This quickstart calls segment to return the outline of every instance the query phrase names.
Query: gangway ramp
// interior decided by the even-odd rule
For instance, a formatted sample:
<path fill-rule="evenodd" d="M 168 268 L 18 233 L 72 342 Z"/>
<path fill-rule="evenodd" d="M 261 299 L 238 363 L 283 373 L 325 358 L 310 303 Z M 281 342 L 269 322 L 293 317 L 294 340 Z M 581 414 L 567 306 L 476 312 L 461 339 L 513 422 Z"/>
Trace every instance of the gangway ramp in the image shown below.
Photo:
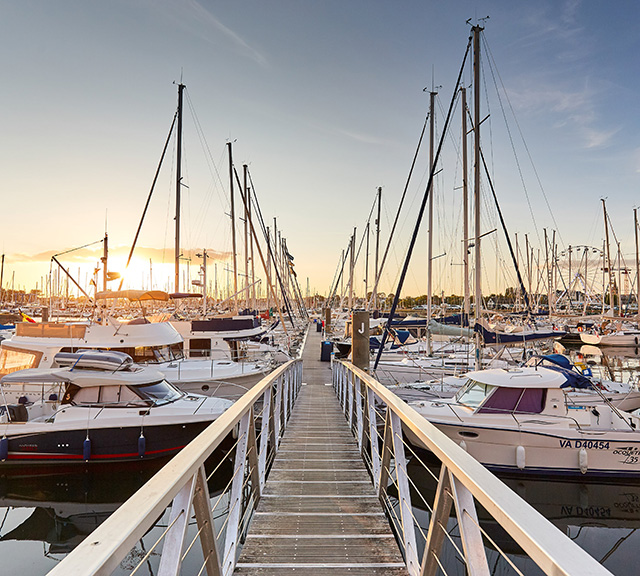
<path fill-rule="evenodd" d="M 332 387 L 330 365 L 320 361 L 321 335 L 310 331 L 303 354 L 303 384 L 279 448 L 234 573 L 241 576 L 268 575 L 317 575 L 345 573 L 353 575 L 392 576 L 408 574 L 405 564 L 362 459 L 357 443 L 350 430 Z"/>

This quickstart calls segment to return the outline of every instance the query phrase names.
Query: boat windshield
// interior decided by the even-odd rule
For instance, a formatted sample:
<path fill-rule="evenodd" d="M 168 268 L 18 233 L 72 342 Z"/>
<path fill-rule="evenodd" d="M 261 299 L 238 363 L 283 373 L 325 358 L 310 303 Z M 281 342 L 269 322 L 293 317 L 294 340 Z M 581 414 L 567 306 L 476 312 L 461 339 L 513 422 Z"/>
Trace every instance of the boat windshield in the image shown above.
<path fill-rule="evenodd" d="M 130 355 L 135 363 L 144 364 L 157 364 L 169 362 L 182 359 L 184 356 L 181 342 L 176 344 L 151 346 L 141 346 L 117 349 Z"/>
<path fill-rule="evenodd" d="M 490 385 L 477 382 L 473 380 L 468 380 L 464 387 L 460 390 L 456 396 L 456 402 L 475 409 L 479 406 L 495 387 Z"/>
<path fill-rule="evenodd" d="M 155 405 L 160 405 L 169 403 L 177 400 L 183 397 L 185 394 L 177 389 L 165 380 L 160 381 L 147 384 L 139 385 L 132 387 L 136 394 L 145 400 L 149 401 Z"/>

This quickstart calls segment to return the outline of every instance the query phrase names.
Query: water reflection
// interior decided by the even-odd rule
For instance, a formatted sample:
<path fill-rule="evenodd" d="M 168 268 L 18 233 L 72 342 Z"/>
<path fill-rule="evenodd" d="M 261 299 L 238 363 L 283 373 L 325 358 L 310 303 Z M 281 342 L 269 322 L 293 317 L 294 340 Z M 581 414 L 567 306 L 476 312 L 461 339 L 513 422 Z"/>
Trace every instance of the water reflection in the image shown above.
<path fill-rule="evenodd" d="M 535 479 L 510 476 L 500 478 L 503 482 L 615 575 L 624 576 L 630 574 L 630 562 L 637 563 L 640 540 L 640 482 L 630 483 L 606 483 L 551 481 L 543 478 Z M 505 559 L 495 550 L 499 549 L 506 553 L 514 564 L 527 575 L 542 574 L 540 570 L 487 512 L 479 507 L 478 514 L 482 528 L 494 543 L 489 543 L 487 555 L 494 574 L 514 574 L 513 570 Z M 433 503 L 437 486 L 432 474 L 437 478 L 439 474 L 439 466 L 430 467 L 431 473 L 426 472 L 420 463 L 412 461 L 407 468 L 413 484 L 412 498 L 415 513 L 425 533 L 428 527 L 430 516 L 426 502 L 430 507 Z M 465 570 L 452 545 L 448 544 L 444 556 L 447 574 L 464 576 Z M 448 531 L 459 544 L 457 523 L 453 512 L 448 524 Z"/>
<path fill-rule="evenodd" d="M 141 487 L 170 460 L 164 459 L 131 464 L 107 465 L 93 465 L 80 471 L 75 467 L 63 469 L 57 467 L 50 470 L 40 470 L 36 473 L 27 474 L 18 471 L 0 476 L 0 553 L 4 559 L 2 573 L 19 573 L 27 576 L 44 574 L 50 570 L 114 512 L 117 508 Z M 209 488 L 212 498 L 220 494 L 230 480 L 232 467 L 226 458 L 223 464 L 209 481 Z M 211 458 L 205 467 L 211 471 L 219 461 L 220 455 L 217 459 Z"/>

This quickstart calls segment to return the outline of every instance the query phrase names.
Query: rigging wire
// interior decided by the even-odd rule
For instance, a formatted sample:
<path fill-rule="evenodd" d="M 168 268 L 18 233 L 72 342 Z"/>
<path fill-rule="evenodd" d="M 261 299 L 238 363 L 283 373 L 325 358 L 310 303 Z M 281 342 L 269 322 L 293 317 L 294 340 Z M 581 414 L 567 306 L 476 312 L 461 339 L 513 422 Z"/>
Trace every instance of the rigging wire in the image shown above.
<path fill-rule="evenodd" d="M 404 281 L 417 237 L 418 232 L 429 196 L 432 192 L 434 174 L 440 155 L 444 141 L 444 137 L 439 141 L 432 168 L 419 212 L 414 230 L 407 253 L 394 299 L 377 354 L 373 370 L 377 369 L 384 347 L 386 340 L 388 336 Z M 455 84 L 454 91 L 444 125 L 443 134 L 446 134 L 452 114 L 453 107 L 455 103 L 456 97 L 464 70 L 467 57 L 471 48 L 472 38 L 470 35 L 461 67 Z"/>
<path fill-rule="evenodd" d="M 403 192 L 393 225 L 391 229 L 388 241 L 379 268 L 376 272 L 376 276 L 372 290 L 372 297 L 367 305 L 367 309 L 370 309 L 374 300 L 374 295 L 377 291 L 379 282 L 394 234 L 406 194 L 414 169 L 427 125 L 429 114 L 427 113 L 411 166 L 405 185 Z"/>
<path fill-rule="evenodd" d="M 126 272 L 131 261 L 142 227 L 157 181 L 164 159 L 166 152 L 172 136 L 177 116 L 177 110 L 174 115 L 170 129 L 156 170 L 140 221 L 135 235 L 131 247 L 124 270 Z M 124 282 L 124 274 L 123 272 L 118 289 L 121 290 Z"/>
<path fill-rule="evenodd" d="M 542 244 L 529 196 L 522 172 L 521 166 L 517 156 L 511 131 L 506 121 L 505 111 L 500 93 L 497 89 L 498 84 L 496 76 L 498 80 L 521 139 L 522 143 L 543 196 L 546 205 L 558 235 L 561 244 L 564 250 L 565 245 L 561 235 L 560 230 L 550 203 L 529 149 L 508 94 L 496 65 L 494 58 L 484 34 L 482 34 L 483 45 L 488 55 L 489 69 L 490 69 L 505 122 L 511 145 L 513 150 L 528 206 L 533 220 L 534 227 L 539 244 Z"/>
<path fill-rule="evenodd" d="M 205 226 L 211 207 L 213 196 L 214 190 L 222 207 L 222 214 L 228 209 L 229 203 L 229 195 L 221 192 L 226 189 L 218 168 L 218 164 L 214 160 L 211 150 L 188 90 L 187 91 L 187 103 L 195 128 L 200 145 L 211 179 L 206 191 L 202 206 L 195 219 L 193 229 L 197 231 L 197 234 L 201 234 L 204 229 L 211 230 L 211 226 Z M 194 238 L 192 245 L 198 245 L 198 240 Z M 222 164 L 222 158 L 219 163 Z"/>

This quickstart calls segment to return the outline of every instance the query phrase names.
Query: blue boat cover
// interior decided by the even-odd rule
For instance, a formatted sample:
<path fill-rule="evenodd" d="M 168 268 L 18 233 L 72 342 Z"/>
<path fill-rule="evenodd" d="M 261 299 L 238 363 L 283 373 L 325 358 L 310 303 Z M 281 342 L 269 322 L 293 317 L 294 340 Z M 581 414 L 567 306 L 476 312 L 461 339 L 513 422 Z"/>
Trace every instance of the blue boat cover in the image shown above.
<path fill-rule="evenodd" d="M 570 387 L 584 389 L 591 389 L 595 388 L 591 380 L 581 373 L 574 364 L 571 363 L 570 359 L 563 355 L 559 354 L 550 354 L 542 356 L 535 356 L 526 364 L 531 365 L 539 365 L 543 364 L 545 368 L 548 368 L 561 373 L 567 380 L 560 388 L 566 388 Z"/>

